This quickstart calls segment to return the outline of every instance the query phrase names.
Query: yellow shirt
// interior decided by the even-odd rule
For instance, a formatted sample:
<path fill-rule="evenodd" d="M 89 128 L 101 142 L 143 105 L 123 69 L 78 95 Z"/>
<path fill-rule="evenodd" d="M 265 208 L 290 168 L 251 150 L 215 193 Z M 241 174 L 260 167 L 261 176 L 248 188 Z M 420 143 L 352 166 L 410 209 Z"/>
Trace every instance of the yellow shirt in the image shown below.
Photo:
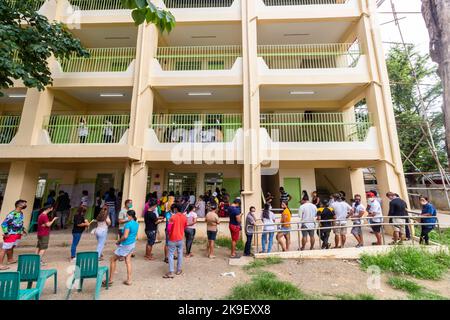
<path fill-rule="evenodd" d="M 163 196 L 160 200 L 161 204 L 161 208 L 162 212 L 165 212 L 166 204 L 168 200 L 167 196 Z"/>
<path fill-rule="evenodd" d="M 281 218 L 281 223 L 283 223 L 282 227 L 285 228 L 291 228 L 291 223 L 290 225 L 291 219 L 291 212 L 289 208 L 285 208 L 282 213 Z"/>

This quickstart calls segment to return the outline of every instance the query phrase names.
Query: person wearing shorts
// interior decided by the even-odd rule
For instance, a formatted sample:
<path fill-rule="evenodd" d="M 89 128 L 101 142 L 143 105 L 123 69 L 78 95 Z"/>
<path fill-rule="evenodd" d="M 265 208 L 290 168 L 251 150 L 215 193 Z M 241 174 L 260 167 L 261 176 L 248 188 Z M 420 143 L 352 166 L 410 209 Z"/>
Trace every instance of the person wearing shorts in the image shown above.
<path fill-rule="evenodd" d="M 347 220 L 350 214 L 352 208 L 348 203 L 344 201 L 342 194 L 338 193 L 333 195 L 333 202 L 331 205 L 334 211 L 336 218 L 335 227 L 333 231 L 335 235 L 335 248 L 344 248 L 346 240 L 347 230 Z"/>
<path fill-rule="evenodd" d="M 315 225 L 315 221 L 317 217 L 317 206 L 313 204 L 309 201 L 309 199 L 306 195 L 301 202 L 302 203 L 299 209 L 299 212 L 302 223 L 301 227 L 302 229 L 302 245 L 300 249 L 301 251 L 305 250 L 306 244 L 309 236 L 310 242 L 310 250 L 314 250 L 315 238 L 314 233 Z"/>
<path fill-rule="evenodd" d="M 282 251 L 288 251 L 289 249 L 290 243 L 290 239 L 291 223 L 290 225 L 292 215 L 287 203 L 288 202 L 283 202 L 281 203 L 281 207 L 283 210 L 281 216 L 281 222 L 280 220 L 281 226 L 279 231 L 277 234 L 276 238 L 278 242 L 281 246 L 282 247 Z"/>
<path fill-rule="evenodd" d="M 115 274 L 117 261 L 121 258 L 124 258 L 127 270 L 127 280 L 122 283 L 126 285 L 131 285 L 131 256 L 135 248 L 139 225 L 136 221 L 137 220 L 135 211 L 130 209 L 127 213 L 128 222 L 124 225 L 124 233 L 117 243 L 118 246 L 114 253 L 114 255 L 111 259 L 109 279 L 108 285 L 113 285 L 113 278 Z"/>
<path fill-rule="evenodd" d="M 382 245 L 381 226 L 380 224 L 383 222 L 383 217 L 381 207 L 381 205 L 377 199 L 375 194 L 371 192 L 369 192 L 368 194 L 367 192 L 367 197 L 369 205 L 368 212 L 368 216 L 370 217 L 369 222 L 369 224 L 371 224 L 372 231 L 373 231 L 377 241 L 372 243 L 372 245 Z"/>
<path fill-rule="evenodd" d="M 215 258 L 214 253 L 214 249 L 215 241 L 217 236 L 218 228 L 219 223 L 220 225 L 220 220 L 218 215 L 217 212 L 217 205 L 215 201 L 211 202 L 209 206 L 210 210 L 206 215 L 205 219 L 207 226 L 207 233 L 208 239 L 207 254 L 208 258 L 213 259 Z"/>
<path fill-rule="evenodd" d="M 361 195 L 357 194 L 354 197 L 354 204 L 353 202 L 351 213 L 352 213 L 351 218 L 352 216 L 353 227 L 351 231 L 352 235 L 354 236 L 358 243 L 355 248 L 358 248 L 363 247 L 364 243 L 363 242 L 363 236 L 361 224 L 361 219 L 364 215 L 366 210 L 365 211 L 365 207 L 361 204 Z"/>
<path fill-rule="evenodd" d="M 242 216 L 240 208 L 240 200 L 236 199 L 231 206 L 230 205 L 228 209 L 229 219 L 230 217 L 229 225 L 229 229 L 231 234 L 231 238 L 232 242 L 230 258 L 239 258 L 239 255 L 236 254 L 236 250 L 237 242 L 239 241 L 241 229 L 241 216 Z"/>
<path fill-rule="evenodd" d="M 406 227 L 405 223 L 408 216 L 407 210 L 407 206 L 406 202 L 401 199 L 396 193 L 392 192 L 387 192 L 386 196 L 389 200 L 389 209 L 388 216 L 390 217 L 389 222 L 393 224 L 394 233 L 393 236 L 393 241 L 390 243 L 391 245 L 402 244 L 403 235 L 406 235 Z"/>
<path fill-rule="evenodd" d="M 45 262 L 42 259 L 45 252 L 48 248 L 51 227 L 58 218 L 54 217 L 50 222 L 48 215 L 53 209 L 51 206 L 47 206 L 47 207 L 40 209 L 38 218 L 37 227 L 37 240 L 38 238 L 37 245 L 36 254 L 39 254 L 41 257 L 41 264 L 45 266 Z"/>
<path fill-rule="evenodd" d="M 23 218 L 24 220 L 23 210 L 27 208 L 27 201 L 23 200 L 18 200 L 15 204 L 15 210 L 11 211 L 5 218 L 1 225 L 3 233 L 3 243 L 2 248 L 0 251 L 0 270 L 6 270 L 10 268 L 3 264 L 4 257 L 7 256 L 8 264 L 13 264 L 17 262 L 13 257 L 13 250 L 19 243 L 23 234 L 27 234 L 24 228 Z"/>
<path fill-rule="evenodd" d="M 150 199 L 148 209 L 144 216 L 145 227 L 145 231 L 147 238 L 147 242 L 145 255 L 145 259 L 150 260 L 154 259 L 152 252 L 152 248 L 156 241 L 157 232 L 157 228 L 158 224 L 163 220 L 159 218 L 157 211 L 157 203 L 155 199 Z"/>

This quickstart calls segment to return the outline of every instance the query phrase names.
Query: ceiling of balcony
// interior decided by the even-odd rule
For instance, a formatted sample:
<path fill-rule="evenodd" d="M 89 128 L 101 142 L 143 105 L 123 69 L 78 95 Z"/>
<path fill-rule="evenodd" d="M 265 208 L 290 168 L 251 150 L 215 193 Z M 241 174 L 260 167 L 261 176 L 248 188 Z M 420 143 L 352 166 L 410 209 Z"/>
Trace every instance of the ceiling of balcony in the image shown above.
<path fill-rule="evenodd" d="M 170 34 L 165 33 L 160 40 L 160 45 L 165 46 L 193 46 L 216 45 L 241 45 L 242 41 L 241 23 L 221 23 L 199 24 L 181 24 L 180 22 Z"/>
<path fill-rule="evenodd" d="M 340 85 L 338 86 L 262 86 L 260 92 L 260 100 L 263 101 L 332 101 L 339 101 L 343 99 L 352 92 L 361 88 L 354 85 Z M 297 94 L 290 94 L 295 93 Z"/>
<path fill-rule="evenodd" d="M 54 90 L 56 99 L 62 102 L 70 104 L 77 103 L 77 102 L 87 104 L 121 104 L 126 103 L 131 104 L 132 94 L 132 88 L 128 87 L 100 88 L 91 87 L 89 88 L 81 88 L 58 90 Z M 116 95 L 113 97 L 102 97 L 103 94 L 110 95 Z M 120 94 L 124 96 L 115 96 Z"/>
<path fill-rule="evenodd" d="M 189 103 L 196 102 L 194 103 L 211 102 L 237 102 L 242 101 L 243 91 L 242 87 L 183 87 L 181 88 L 161 88 L 155 89 L 165 102 L 170 103 L 177 103 L 184 102 Z"/>
<path fill-rule="evenodd" d="M 352 25 L 352 21 L 341 21 L 298 22 L 260 22 L 258 25 L 258 44 L 262 45 L 279 44 L 310 44 L 333 43 L 340 42 L 342 37 L 343 37 Z"/>
<path fill-rule="evenodd" d="M 136 47 L 137 40 L 138 28 L 133 25 L 88 25 L 81 25 L 80 29 L 72 29 L 71 32 L 78 38 L 79 38 L 84 46 L 90 48 L 99 48 L 122 47 Z"/>
<path fill-rule="evenodd" d="M 12 88 L 14 89 L 2 90 L 1 90 L 4 95 L 3 97 L 0 97 L 0 105 L 5 104 L 23 104 L 26 98 L 22 96 L 27 94 L 27 89 L 25 88 Z"/>

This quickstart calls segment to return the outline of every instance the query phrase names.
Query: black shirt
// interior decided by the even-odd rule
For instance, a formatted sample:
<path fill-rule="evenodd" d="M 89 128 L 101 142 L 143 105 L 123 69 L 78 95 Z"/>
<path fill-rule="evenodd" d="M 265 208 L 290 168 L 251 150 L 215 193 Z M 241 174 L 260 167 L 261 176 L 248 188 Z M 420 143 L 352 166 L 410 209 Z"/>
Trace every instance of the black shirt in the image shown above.
<path fill-rule="evenodd" d="M 320 226 L 323 227 L 330 227 L 333 225 L 333 221 L 327 221 L 325 220 L 334 220 L 335 218 L 335 214 L 333 210 L 327 207 L 323 208 L 319 208 L 318 210 L 318 214 L 320 218 L 321 221 L 325 221 L 320 223 Z M 330 230 L 332 229 L 328 229 L 326 230 Z"/>
<path fill-rule="evenodd" d="M 145 231 L 156 231 L 157 229 L 157 225 L 158 215 L 153 211 L 149 211 L 145 214 L 144 218 L 145 224 Z"/>
<path fill-rule="evenodd" d="M 390 200 L 389 208 L 389 212 L 388 216 L 408 216 L 406 202 L 399 198 L 396 198 L 391 201 Z"/>
<path fill-rule="evenodd" d="M 82 233 L 85 231 L 85 227 L 78 227 L 78 225 L 84 223 L 85 219 L 84 216 L 78 214 L 74 216 L 73 223 L 73 228 L 72 233 Z"/>

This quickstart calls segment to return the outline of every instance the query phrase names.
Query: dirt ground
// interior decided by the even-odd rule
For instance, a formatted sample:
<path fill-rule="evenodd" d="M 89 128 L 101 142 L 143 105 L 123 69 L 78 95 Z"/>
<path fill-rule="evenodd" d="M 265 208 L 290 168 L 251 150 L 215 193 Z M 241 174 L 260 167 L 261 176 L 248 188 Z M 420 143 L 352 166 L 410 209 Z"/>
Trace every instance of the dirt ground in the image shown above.
<path fill-rule="evenodd" d="M 211 260 L 205 256 L 205 245 L 201 243 L 195 243 L 193 248 L 194 258 L 184 259 L 183 274 L 172 279 L 161 278 L 168 269 L 168 265 L 163 262 L 163 243 L 156 244 L 154 250 L 156 260 L 148 261 L 143 258 L 145 245 L 145 241 L 140 241 L 137 246 L 136 257 L 132 260 L 133 266 L 133 283 L 131 287 L 121 284 L 126 278 L 126 268 L 123 262 L 118 262 L 118 269 L 113 286 L 108 290 L 102 289 L 101 300 L 132 300 L 161 299 L 165 300 L 186 299 L 202 300 L 220 299 L 230 294 L 234 286 L 250 281 L 251 275 L 240 266 L 230 266 L 228 257 L 229 253 L 228 248 L 216 248 L 217 259 Z M 403 292 L 390 288 L 386 283 L 388 276 L 383 274 L 380 290 L 368 290 L 367 282 L 370 275 L 360 269 L 357 261 L 335 260 L 285 260 L 282 264 L 265 267 L 264 270 L 270 271 L 276 274 L 280 280 L 284 280 L 292 283 L 299 287 L 304 293 L 325 296 L 332 296 L 342 294 L 372 294 L 378 299 L 403 299 L 407 296 Z M 52 291 L 52 281 L 48 280 L 46 287 L 42 296 L 41 300 L 65 299 L 67 291 L 66 282 L 70 275 L 70 266 L 74 264 L 69 262 L 69 241 L 65 238 L 58 238 L 54 237 L 45 258 L 48 264 L 44 268 L 56 268 L 58 272 L 58 294 L 54 295 Z M 448 284 L 450 274 L 442 281 L 415 281 L 445 296 L 450 297 L 450 288 Z M 73 292 L 71 298 L 77 300 L 88 300 L 93 299 L 95 280 L 85 280 L 83 293 Z M 92 235 L 86 235 L 79 244 L 78 251 L 95 251 L 96 242 Z M 114 245 L 112 234 L 104 252 L 106 258 L 100 265 L 109 265 L 108 258 L 113 255 Z M 21 247 L 16 250 L 16 254 L 35 252 L 31 241 L 23 243 Z M 235 277 L 220 275 L 227 272 L 235 272 Z M 13 264 L 11 270 L 16 270 Z"/>

